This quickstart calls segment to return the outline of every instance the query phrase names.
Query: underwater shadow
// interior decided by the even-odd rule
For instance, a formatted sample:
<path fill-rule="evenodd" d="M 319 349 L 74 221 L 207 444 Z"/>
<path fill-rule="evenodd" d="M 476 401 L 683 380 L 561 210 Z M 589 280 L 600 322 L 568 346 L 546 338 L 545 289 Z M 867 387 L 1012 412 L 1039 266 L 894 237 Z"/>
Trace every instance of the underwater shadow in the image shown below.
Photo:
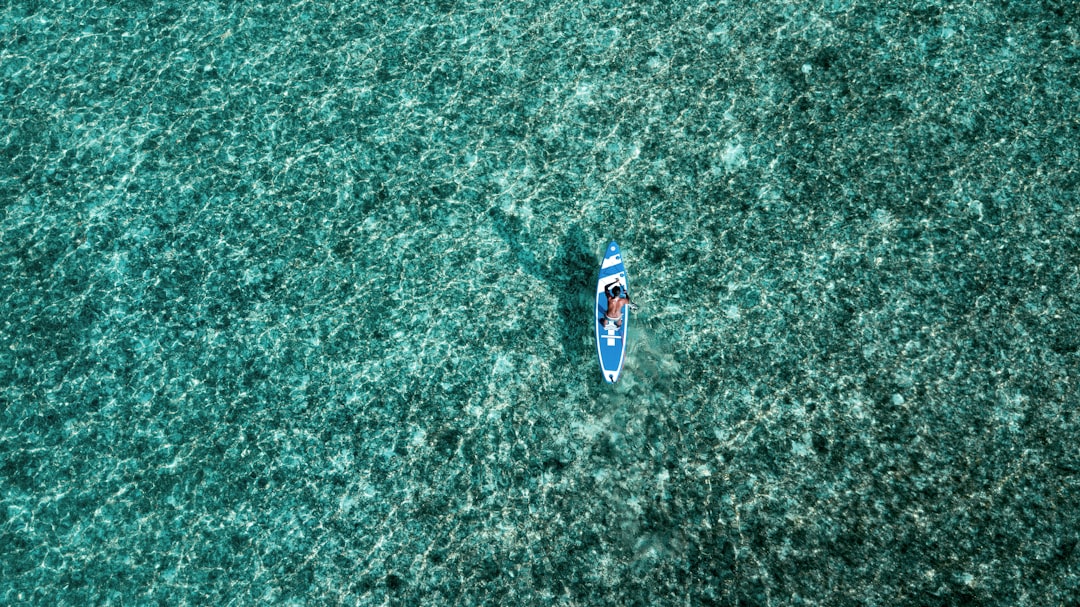
<path fill-rule="evenodd" d="M 581 228 L 576 224 L 571 225 L 562 239 L 552 266 L 548 268 L 538 261 L 534 253 L 521 243 L 519 236 L 527 232 L 517 218 L 497 208 L 490 208 L 488 213 L 496 232 L 505 243 L 522 270 L 557 295 L 558 312 L 561 318 L 558 328 L 562 355 L 568 361 L 581 359 L 590 352 L 582 331 L 590 326 L 586 321 L 592 313 L 592 290 L 598 264 L 594 243 L 590 242 Z"/>
<path fill-rule="evenodd" d="M 598 262 L 593 246 L 578 225 L 574 224 L 568 230 L 559 247 L 552 278 L 556 281 L 559 311 L 562 318 L 560 326 L 560 338 L 563 356 L 569 360 L 578 360 L 589 353 L 589 344 L 582 338 L 584 329 L 592 326 L 585 321 L 593 315 L 594 301 L 592 297 Z"/>

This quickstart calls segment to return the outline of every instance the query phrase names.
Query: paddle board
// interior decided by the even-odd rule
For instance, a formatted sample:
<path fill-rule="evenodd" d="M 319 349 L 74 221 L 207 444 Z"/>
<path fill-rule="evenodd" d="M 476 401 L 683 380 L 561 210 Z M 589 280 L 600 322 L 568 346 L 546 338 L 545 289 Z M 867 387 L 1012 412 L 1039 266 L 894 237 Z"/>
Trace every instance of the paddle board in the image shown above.
<path fill-rule="evenodd" d="M 627 272 L 623 262 L 620 249 L 616 242 L 612 241 L 605 250 L 597 284 L 596 307 L 593 321 L 599 362 L 602 375 L 605 381 L 613 384 L 617 382 L 623 369 L 626 349 L 626 340 L 630 310 L 629 304 L 622 308 L 622 323 L 618 326 L 604 318 L 608 307 L 606 289 L 617 284 L 622 288 L 624 296 L 629 297 Z"/>

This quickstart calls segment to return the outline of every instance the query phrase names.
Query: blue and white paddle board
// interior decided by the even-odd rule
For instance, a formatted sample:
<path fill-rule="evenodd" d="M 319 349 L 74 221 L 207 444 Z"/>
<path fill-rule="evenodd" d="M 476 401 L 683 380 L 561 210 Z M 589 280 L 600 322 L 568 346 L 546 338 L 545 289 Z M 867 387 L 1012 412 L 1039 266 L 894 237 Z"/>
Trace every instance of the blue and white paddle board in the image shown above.
<path fill-rule="evenodd" d="M 598 279 L 596 297 L 596 308 L 593 322 L 595 330 L 598 356 L 602 375 L 605 381 L 613 384 L 617 382 L 621 374 L 625 360 L 627 331 L 630 312 L 630 305 L 623 306 L 621 326 L 616 327 L 614 323 L 605 321 L 605 314 L 608 308 L 606 289 L 616 284 L 620 285 L 625 296 L 629 297 L 627 272 L 623 262 L 620 249 L 616 242 L 612 241 L 606 248 Z"/>

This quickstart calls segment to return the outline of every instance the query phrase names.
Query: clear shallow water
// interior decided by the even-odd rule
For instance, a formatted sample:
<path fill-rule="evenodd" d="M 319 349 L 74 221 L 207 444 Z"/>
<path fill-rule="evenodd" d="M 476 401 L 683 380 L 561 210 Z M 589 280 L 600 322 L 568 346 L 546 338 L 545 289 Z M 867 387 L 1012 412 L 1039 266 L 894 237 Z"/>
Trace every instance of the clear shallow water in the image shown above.
<path fill-rule="evenodd" d="M 1076 8 L 1059 1 L 982 6 L 831 1 L 822 3 L 299 3 L 295 4 L 15 2 L 1 10 L 0 273 L 0 596 L 5 604 L 780 605 L 1065 605 L 1080 595 L 1078 417 L 1078 122 L 1080 47 Z M 601 383 L 591 340 L 591 295 L 601 248 L 614 237 L 624 249 L 639 303 L 624 380 L 614 390 Z"/>

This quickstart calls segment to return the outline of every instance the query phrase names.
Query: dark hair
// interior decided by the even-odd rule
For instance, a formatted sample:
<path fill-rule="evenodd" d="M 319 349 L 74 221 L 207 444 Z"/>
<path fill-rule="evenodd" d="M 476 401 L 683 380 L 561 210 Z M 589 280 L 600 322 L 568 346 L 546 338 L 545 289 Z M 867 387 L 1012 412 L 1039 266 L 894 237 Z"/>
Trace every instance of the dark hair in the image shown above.
<path fill-rule="evenodd" d="M 621 286 L 617 285 L 615 285 L 612 289 L 612 293 L 617 297 L 620 295 L 621 291 Z"/>

